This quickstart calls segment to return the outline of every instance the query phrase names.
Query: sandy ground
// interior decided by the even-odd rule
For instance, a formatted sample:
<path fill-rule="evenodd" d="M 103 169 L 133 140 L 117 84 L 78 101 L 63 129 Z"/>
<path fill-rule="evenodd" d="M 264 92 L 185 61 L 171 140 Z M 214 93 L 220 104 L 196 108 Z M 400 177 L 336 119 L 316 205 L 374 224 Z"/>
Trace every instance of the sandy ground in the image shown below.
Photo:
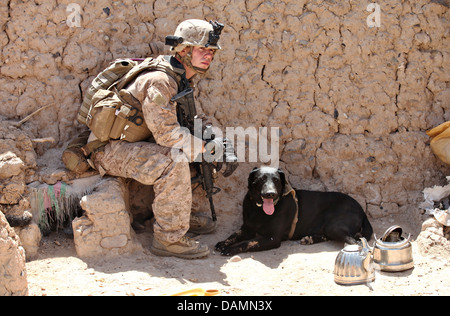
<path fill-rule="evenodd" d="M 450 253 L 435 253 L 424 257 L 420 254 L 417 244 L 413 241 L 414 268 L 408 271 L 392 273 L 377 271 L 375 281 L 369 284 L 346 286 L 335 284 L 333 273 L 335 258 L 344 245 L 334 242 L 327 242 L 311 245 L 301 245 L 295 241 L 284 242 L 280 248 L 264 252 L 240 254 L 236 261 L 213 252 L 207 259 L 191 261 L 174 258 L 165 258 L 154 256 L 147 250 L 127 256 L 111 259 L 96 259 L 82 260 L 77 257 L 73 241 L 62 233 L 54 233 L 43 239 L 37 259 L 27 263 L 29 294 L 33 296 L 50 295 L 115 295 L 128 296 L 167 295 L 197 288 L 220 290 L 220 295 L 229 296 L 272 295 L 276 296 L 319 295 L 450 295 Z M 229 227 L 219 228 L 215 234 L 195 237 L 201 241 L 207 243 L 212 250 L 215 243 L 225 238 L 231 232 Z M 137 235 L 146 250 L 150 247 L 151 232 L 147 231 Z M 373 225 L 376 234 L 380 236 L 391 223 L 376 221 Z M 412 239 L 418 236 L 417 226 Z M 404 224 L 404 232 L 408 232 L 407 224 Z"/>

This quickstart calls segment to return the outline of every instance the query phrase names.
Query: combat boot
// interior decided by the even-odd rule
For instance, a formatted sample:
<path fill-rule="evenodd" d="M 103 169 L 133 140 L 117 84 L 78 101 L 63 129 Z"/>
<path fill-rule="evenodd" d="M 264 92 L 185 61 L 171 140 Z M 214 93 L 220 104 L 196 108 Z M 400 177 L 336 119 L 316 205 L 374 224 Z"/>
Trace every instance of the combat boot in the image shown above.
<path fill-rule="evenodd" d="M 184 259 L 197 259 L 202 258 L 208 256 L 210 252 L 207 245 L 200 244 L 199 242 L 192 239 L 184 235 L 178 242 L 174 243 L 169 243 L 158 240 L 155 236 L 153 239 L 152 245 L 150 249 L 150 252 L 155 255 L 168 257 L 172 256 Z"/>
<path fill-rule="evenodd" d="M 190 217 L 190 226 L 189 231 L 190 233 L 201 234 L 207 234 L 212 232 L 216 229 L 217 223 L 218 222 L 214 221 L 209 217 L 202 215 L 191 214 Z"/>

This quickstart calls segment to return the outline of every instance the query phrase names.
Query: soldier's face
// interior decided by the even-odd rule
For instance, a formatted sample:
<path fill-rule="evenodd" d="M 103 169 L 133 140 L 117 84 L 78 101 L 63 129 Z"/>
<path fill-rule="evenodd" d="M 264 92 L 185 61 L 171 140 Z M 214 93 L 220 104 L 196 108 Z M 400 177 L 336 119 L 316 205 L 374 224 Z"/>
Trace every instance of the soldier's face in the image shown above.
<path fill-rule="evenodd" d="M 208 69 L 214 57 L 215 52 L 216 50 L 214 49 L 202 47 L 193 47 L 192 53 L 192 57 L 191 62 L 193 66 L 203 69 Z"/>

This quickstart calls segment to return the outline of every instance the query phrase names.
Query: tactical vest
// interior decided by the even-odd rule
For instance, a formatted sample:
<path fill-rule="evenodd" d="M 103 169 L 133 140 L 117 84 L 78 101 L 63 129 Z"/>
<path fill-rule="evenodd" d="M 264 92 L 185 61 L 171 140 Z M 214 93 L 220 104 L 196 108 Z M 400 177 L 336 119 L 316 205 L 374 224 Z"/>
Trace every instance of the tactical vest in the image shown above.
<path fill-rule="evenodd" d="M 163 71 L 174 79 L 179 87 L 184 85 L 185 79 L 185 70 L 175 66 L 172 56 L 161 56 L 155 59 L 153 58 L 147 58 L 140 63 L 132 59 L 127 59 L 117 60 L 95 78 L 87 91 L 77 117 L 79 122 L 87 125 L 100 142 L 105 142 L 111 139 L 122 139 L 130 142 L 134 142 L 144 140 L 150 137 L 151 133 L 145 122 L 140 102 L 125 88 L 141 74 L 145 71 Z"/>
<path fill-rule="evenodd" d="M 179 92 L 189 86 L 183 66 L 174 58 L 170 56 L 160 56 L 156 59 L 150 58 L 144 59 L 141 63 L 137 60 L 129 59 L 118 60 L 113 63 L 95 78 L 87 90 L 76 119 L 82 124 L 86 124 L 98 139 L 87 143 L 90 131 L 84 132 L 71 142 L 62 154 L 62 160 L 66 168 L 78 174 L 84 173 L 94 166 L 87 158 L 102 147 L 111 139 L 123 139 L 129 142 L 134 142 L 144 140 L 150 137 L 151 133 L 145 122 L 140 102 L 125 89 L 137 76 L 145 71 L 163 71 L 174 79 L 177 83 Z"/>

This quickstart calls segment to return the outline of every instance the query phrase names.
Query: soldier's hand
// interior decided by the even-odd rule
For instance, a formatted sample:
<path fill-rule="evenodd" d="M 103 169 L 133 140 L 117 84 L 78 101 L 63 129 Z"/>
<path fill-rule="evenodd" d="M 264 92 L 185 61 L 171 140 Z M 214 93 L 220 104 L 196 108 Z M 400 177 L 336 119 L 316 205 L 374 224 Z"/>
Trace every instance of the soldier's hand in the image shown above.
<path fill-rule="evenodd" d="M 224 152 L 223 159 L 226 166 L 224 173 L 223 171 L 223 176 L 226 177 L 230 176 L 237 168 L 239 164 L 238 159 L 235 154 L 233 145 L 231 141 L 227 138 L 223 138 L 223 144 Z"/>

